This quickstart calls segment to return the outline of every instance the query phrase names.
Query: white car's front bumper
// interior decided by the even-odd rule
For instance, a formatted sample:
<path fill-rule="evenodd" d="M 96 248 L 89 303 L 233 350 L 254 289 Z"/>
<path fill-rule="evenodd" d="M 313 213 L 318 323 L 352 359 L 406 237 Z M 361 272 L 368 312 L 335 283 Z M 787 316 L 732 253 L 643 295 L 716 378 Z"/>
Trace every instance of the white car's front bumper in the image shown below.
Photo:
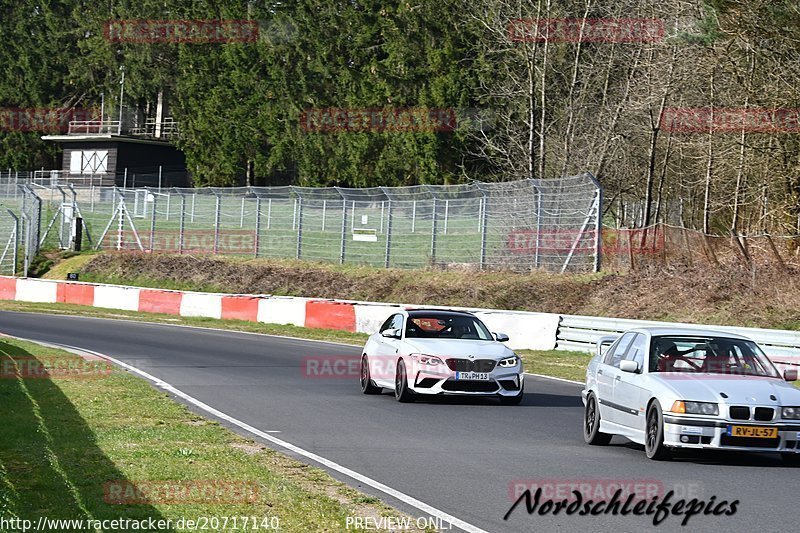
<path fill-rule="evenodd" d="M 454 395 L 497 396 L 518 396 L 523 388 L 523 374 L 521 365 L 509 368 L 497 367 L 492 371 L 488 373 L 489 380 L 456 379 L 463 374 L 439 365 L 439 369 L 415 368 L 413 374 L 409 372 L 408 381 L 409 388 L 419 395 Z"/>

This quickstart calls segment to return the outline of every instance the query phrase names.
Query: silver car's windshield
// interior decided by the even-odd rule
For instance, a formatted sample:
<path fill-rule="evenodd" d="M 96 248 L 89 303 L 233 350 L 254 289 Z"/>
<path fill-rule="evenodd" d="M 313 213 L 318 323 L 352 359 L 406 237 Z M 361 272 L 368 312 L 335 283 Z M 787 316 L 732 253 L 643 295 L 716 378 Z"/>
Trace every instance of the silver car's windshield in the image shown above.
<path fill-rule="evenodd" d="M 781 377 L 772 363 L 753 341 L 721 337 L 667 336 L 653 337 L 650 353 L 650 372 L 706 373 L 772 377 Z"/>
<path fill-rule="evenodd" d="M 465 316 L 443 315 L 432 314 L 430 315 L 415 315 L 408 318 L 406 328 L 406 338 L 462 339 L 483 340 L 493 340 L 492 335 L 481 321 L 476 318 Z"/>

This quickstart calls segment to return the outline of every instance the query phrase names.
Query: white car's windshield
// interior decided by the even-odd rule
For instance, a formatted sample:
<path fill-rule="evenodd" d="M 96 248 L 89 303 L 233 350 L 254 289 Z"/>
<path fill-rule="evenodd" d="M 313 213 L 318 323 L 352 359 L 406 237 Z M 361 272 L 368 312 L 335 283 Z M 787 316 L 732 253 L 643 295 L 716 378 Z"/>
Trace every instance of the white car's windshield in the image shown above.
<path fill-rule="evenodd" d="M 427 315 L 417 315 L 409 316 L 406 326 L 406 338 L 462 339 L 483 340 L 493 340 L 491 334 L 482 322 L 474 317 L 457 315 L 433 314 Z"/>
<path fill-rule="evenodd" d="M 780 377 L 778 371 L 756 344 L 751 341 L 720 337 L 682 337 L 665 336 L 653 338 L 650 353 L 650 372 L 708 373 L 772 377 Z"/>

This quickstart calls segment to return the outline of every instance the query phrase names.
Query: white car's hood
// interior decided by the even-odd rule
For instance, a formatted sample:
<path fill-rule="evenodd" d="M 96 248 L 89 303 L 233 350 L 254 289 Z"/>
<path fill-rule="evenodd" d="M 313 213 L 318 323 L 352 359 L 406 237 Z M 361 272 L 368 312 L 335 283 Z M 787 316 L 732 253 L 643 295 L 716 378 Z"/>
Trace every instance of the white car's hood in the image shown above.
<path fill-rule="evenodd" d="M 655 374 L 664 385 L 674 391 L 679 399 L 696 401 L 723 402 L 730 404 L 753 405 L 800 405 L 800 390 L 786 382 L 775 378 L 705 374 Z M 725 394 L 727 398 L 723 397 L 721 393 Z"/>
<path fill-rule="evenodd" d="M 443 358 L 465 358 L 471 355 L 478 359 L 491 359 L 498 360 L 512 355 L 513 351 L 499 342 L 461 339 L 430 339 L 412 338 L 404 340 L 410 353 L 418 353 L 437 356 Z"/>

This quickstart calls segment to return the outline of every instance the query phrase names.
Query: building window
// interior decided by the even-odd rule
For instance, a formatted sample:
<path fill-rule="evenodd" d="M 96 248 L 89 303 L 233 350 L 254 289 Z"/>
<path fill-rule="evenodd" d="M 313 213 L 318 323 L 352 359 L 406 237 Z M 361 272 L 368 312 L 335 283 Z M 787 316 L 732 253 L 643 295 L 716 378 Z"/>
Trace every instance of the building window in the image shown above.
<path fill-rule="evenodd" d="M 70 174 L 102 174 L 107 172 L 108 150 L 73 150 L 70 155 Z"/>

